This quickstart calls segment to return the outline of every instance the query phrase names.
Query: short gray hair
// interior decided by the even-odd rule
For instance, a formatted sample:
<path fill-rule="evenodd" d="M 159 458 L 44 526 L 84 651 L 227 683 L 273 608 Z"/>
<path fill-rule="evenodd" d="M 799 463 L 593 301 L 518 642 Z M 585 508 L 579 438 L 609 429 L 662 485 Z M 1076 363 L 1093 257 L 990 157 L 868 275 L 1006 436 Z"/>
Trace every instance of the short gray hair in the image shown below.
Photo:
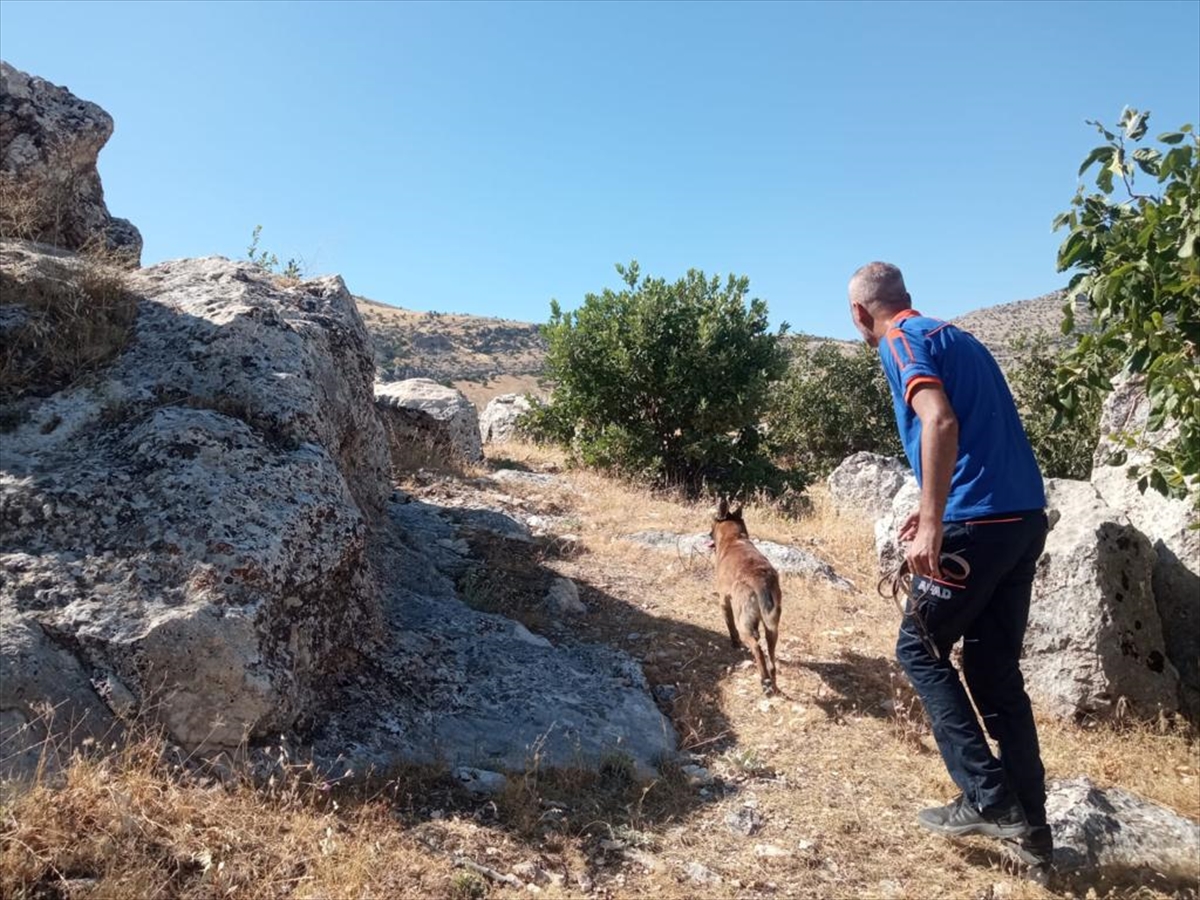
<path fill-rule="evenodd" d="M 888 310 L 908 308 L 911 304 L 911 299 L 907 291 L 902 274 L 899 268 L 893 264 L 875 261 L 864 265 L 855 272 L 850 281 L 849 290 L 851 300 L 872 310 Z"/>

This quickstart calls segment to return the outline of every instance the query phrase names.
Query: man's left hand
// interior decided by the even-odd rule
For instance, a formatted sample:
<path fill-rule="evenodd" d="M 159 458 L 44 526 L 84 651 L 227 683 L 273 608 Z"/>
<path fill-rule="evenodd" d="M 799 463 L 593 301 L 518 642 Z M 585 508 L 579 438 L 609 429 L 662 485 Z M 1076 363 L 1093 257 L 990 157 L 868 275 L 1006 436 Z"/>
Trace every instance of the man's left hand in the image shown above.
<path fill-rule="evenodd" d="M 943 534 L 943 524 L 939 521 L 927 521 L 923 520 L 918 523 L 917 532 L 906 553 L 909 568 L 913 575 L 937 578 L 941 578 L 940 565 L 940 557 Z"/>

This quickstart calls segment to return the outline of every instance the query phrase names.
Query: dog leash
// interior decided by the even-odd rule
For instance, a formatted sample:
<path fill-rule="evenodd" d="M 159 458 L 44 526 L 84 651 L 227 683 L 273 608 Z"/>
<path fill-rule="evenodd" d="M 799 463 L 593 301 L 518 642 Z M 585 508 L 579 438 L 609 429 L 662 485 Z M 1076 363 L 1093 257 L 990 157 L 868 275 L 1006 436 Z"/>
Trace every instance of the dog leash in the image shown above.
<path fill-rule="evenodd" d="M 881 578 L 877 585 L 877 593 L 884 598 L 891 597 L 901 614 L 902 618 L 912 618 L 916 626 L 921 643 L 934 659 L 940 660 L 942 656 L 933 639 L 920 610 L 921 603 L 928 594 L 934 581 L 926 577 L 924 585 L 918 594 L 913 595 L 912 584 L 913 576 L 907 560 L 903 559 L 893 571 Z M 971 571 L 970 563 L 960 555 L 953 553 L 942 553 L 940 560 L 941 568 L 956 581 L 965 582 Z M 952 564 L 957 571 L 951 571 L 948 562 Z"/>

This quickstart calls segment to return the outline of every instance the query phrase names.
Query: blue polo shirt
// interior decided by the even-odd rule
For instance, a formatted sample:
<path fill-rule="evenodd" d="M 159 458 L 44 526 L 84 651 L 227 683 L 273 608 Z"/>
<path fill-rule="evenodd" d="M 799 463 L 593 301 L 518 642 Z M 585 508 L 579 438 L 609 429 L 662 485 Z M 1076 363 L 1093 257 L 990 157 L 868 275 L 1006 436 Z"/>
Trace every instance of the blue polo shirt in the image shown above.
<path fill-rule="evenodd" d="M 924 316 L 912 309 L 896 315 L 878 349 L 891 391 L 900 435 L 918 483 L 922 481 L 920 444 L 921 422 L 910 405 L 913 393 L 921 384 L 937 384 L 942 387 L 959 422 L 959 444 L 944 521 L 959 522 L 993 517 L 1003 513 L 1041 509 L 1046 505 L 1043 480 L 1002 372 L 988 350 L 976 338 L 953 325 Z"/>

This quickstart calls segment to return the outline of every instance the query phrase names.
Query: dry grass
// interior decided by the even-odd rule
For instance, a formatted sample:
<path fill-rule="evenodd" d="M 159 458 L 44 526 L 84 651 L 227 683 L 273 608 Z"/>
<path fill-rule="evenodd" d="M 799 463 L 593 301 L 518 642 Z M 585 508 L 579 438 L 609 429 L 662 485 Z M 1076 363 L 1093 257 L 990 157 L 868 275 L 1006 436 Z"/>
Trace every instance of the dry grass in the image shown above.
<path fill-rule="evenodd" d="M 11 266 L 0 260 L 0 293 L 6 306 L 19 307 L 20 323 L 6 332 L 0 351 L 0 401 L 10 401 L 27 394 L 43 395 L 64 387 L 115 357 L 129 340 L 137 309 L 137 298 L 126 287 L 125 273 L 117 261 L 94 248 L 76 257 L 41 256 L 35 270 L 20 265 Z"/>
<path fill-rule="evenodd" d="M 716 781 L 702 786 L 672 765 L 650 784 L 633 781 L 626 761 L 614 757 L 598 772 L 541 770 L 536 754 L 492 803 L 461 797 L 434 771 L 332 796 L 304 787 L 304 772 L 270 791 L 243 781 L 221 787 L 163 765 L 150 745 L 113 758 L 79 757 L 61 786 L 42 786 L 7 803 L 0 828 L 0 892 L 7 896 L 65 896 L 62 879 L 95 878 L 72 896 L 292 897 L 431 896 L 463 898 L 528 896 L 528 890 L 495 880 L 529 864 L 541 870 L 536 887 L 542 896 L 669 897 L 1043 897 L 1076 895 L 1165 897 L 1156 886 L 1063 885 L 1058 895 L 1008 874 L 994 846 L 985 841 L 948 842 L 915 828 L 914 811 L 953 793 L 914 698 L 891 661 L 896 611 L 873 593 L 873 553 L 866 523 L 838 516 L 819 495 L 810 516 L 797 522 L 751 506 L 746 516 L 752 535 L 810 546 L 863 588 L 845 593 L 798 576 L 785 576 L 779 697 L 764 699 L 745 652 L 731 649 L 710 587 L 712 574 L 707 558 L 674 556 L 624 542 L 619 536 L 651 527 L 686 533 L 707 528 L 705 504 L 683 504 L 584 472 L 573 472 L 557 487 L 503 483 L 509 503 L 576 522 L 569 553 L 552 540 L 501 548 L 476 538 L 474 550 L 498 571 L 502 552 L 507 592 L 488 602 L 517 604 L 555 574 L 575 578 L 589 613 L 571 622 L 576 638 L 621 646 L 641 661 L 651 683 L 676 689 L 664 705 L 688 750 Z M 1097 784 L 1122 786 L 1195 818 L 1200 815 L 1200 752 L 1193 737 L 1167 727 L 1109 725 L 1083 729 L 1042 717 L 1041 735 L 1050 778 L 1089 775 Z M 487 487 L 485 471 L 468 478 L 412 479 L 406 486 L 431 502 Z M 554 450 L 509 444 L 500 450 L 501 465 L 560 472 L 565 462 Z M 749 837 L 732 832 L 725 819 L 746 806 L 759 817 L 759 830 Z M 690 864 L 702 865 L 716 880 L 698 883 L 687 872 Z"/>

